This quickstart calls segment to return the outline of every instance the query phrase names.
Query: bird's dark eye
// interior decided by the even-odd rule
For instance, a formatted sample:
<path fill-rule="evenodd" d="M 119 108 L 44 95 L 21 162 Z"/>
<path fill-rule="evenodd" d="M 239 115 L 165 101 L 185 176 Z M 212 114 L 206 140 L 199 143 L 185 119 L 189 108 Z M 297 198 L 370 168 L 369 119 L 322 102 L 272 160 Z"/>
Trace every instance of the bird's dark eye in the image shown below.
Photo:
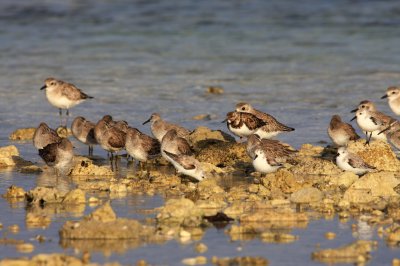
<path fill-rule="evenodd" d="M 245 107 L 242 107 L 243 112 L 245 109 Z"/>
<path fill-rule="evenodd" d="M 50 85 L 55 85 L 55 83 L 53 82 L 51 82 Z"/>
<path fill-rule="evenodd" d="M 395 94 L 395 91 L 393 91 L 392 94 Z"/>
<path fill-rule="evenodd" d="M 361 108 L 365 108 L 364 104 L 363 106 L 362 104 Z"/>

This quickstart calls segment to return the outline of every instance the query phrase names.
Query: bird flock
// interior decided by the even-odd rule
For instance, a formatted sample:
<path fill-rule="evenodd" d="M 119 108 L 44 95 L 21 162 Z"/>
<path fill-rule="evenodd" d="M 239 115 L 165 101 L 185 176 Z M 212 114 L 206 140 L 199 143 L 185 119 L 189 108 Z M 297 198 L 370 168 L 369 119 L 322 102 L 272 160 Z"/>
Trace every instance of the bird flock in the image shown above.
<path fill-rule="evenodd" d="M 116 121 L 108 114 L 95 123 L 88 120 L 81 116 L 75 117 L 71 125 L 71 130 L 74 137 L 81 142 L 88 145 L 89 156 L 93 156 L 93 145 L 99 145 L 108 152 L 112 167 L 114 161 L 117 169 L 116 159 L 119 151 L 126 150 L 128 156 L 137 161 L 142 170 L 146 162 L 159 156 L 164 158 L 174 166 L 177 172 L 199 181 L 207 177 L 200 163 L 195 157 L 189 140 L 190 130 L 162 119 L 159 113 L 153 113 L 143 125 L 149 123 L 153 137 L 146 135 L 136 128 L 130 127 L 126 121 Z M 289 145 L 273 138 L 284 132 L 291 132 L 296 129 L 285 125 L 272 116 L 256 109 L 248 103 L 237 103 L 235 110 L 226 114 L 224 122 L 232 133 L 241 139 L 246 138 L 246 150 L 255 170 L 262 173 L 272 173 L 286 164 L 295 164 L 294 156 L 297 151 Z M 361 101 L 356 109 L 352 110 L 355 114 L 354 119 L 366 136 L 366 146 L 373 140 L 381 140 L 390 142 L 394 147 L 400 149 L 400 123 L 395 119 L 377 110 L 373 102 L 369 101 Z M 46 164 L 54 167 L 57 176 L 68 168 L 72 162 L 74 155 L 72 143 L 66 138 L 62 138 L 43 121 L 36 129 L 33 139 L 33 145 L 39 150 L 39 154 Z M 333 143 L 337 146 L 336 163 L 339 168 L 361 175 L 367 172 L 374 171 L 374 167 L 367 164 L 358 156 L 348 150 L 348 143 L 359 139 L 360 137 L 351 125 L 342 121 L 339 115 L 333 115 L 328 127 L 327 132 Z M 64 126 L 68 125 L 69 109 L 93 97 L 86 94 L 74 85 L 54 78 L 47 78 L 41 90 L 45 89 L 47 99 L 51 105 L 59 108 L 60 122 Z M 381 98 L 387 98 L 390 107 L 396 115 L 400 115 L 400 87 L 388 87 L 386 94 Z M 66 110 L 66 118 L 63 122 L 62 110 Z"/>

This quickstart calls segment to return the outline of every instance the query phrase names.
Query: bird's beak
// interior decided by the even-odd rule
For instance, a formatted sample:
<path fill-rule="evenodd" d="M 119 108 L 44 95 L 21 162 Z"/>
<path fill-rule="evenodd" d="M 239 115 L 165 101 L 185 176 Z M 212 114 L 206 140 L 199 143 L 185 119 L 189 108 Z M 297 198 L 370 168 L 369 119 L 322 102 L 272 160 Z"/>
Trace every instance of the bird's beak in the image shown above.
<path fill-rule="evenodd" d="M 354 117 L 349 121 L 352 121 L 356 119 L 358 117 L 354 116 L 356 117 Z"/>
<path fill-rule="evenodd" d="M 228 122 L 227 121 L 228 119 L 226 119 L 221 122 L 222 123 Z"/>
<path fill-rule="evenodd" d="M 386 94 L 382 96 L 381 99 L 384 99 L 388 97 L 388 95 Z"/>
<path fill-rule="evenodd" d="M 336 157 L 340 156 L 339 155 L 339 153 L 336 153 Z"/>
<path fill-rule="evenodd" d="M 351 113 L 355 113 L 358 109 L 358 108 L 351 110 Z"/>
<path fill-rule="evenodd" d="M 41 87 L 40 90 L 46 89 L 47 86 L 45 85 Z"/>
<path fill-rule="evenodd" d="M 148 123 L 149 121 L 150 123 L 151 118 L 149 118 L 149 119 L 142 123 L 142 125 L 144 125 Z"/>

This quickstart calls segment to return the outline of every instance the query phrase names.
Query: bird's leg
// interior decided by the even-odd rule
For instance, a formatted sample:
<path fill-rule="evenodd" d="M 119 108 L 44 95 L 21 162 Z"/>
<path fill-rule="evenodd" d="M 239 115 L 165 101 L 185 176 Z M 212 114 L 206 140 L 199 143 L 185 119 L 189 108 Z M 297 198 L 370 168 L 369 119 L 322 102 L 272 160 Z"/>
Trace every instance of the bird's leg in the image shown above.
<path fill-rule="evenodd" d="M 63 124 L 62 119 L 62 110 L 63 109 L 59 108 L 59 112 L 60 122 L 60 126 L 64 125 Z"/>
<path fill-rule="evenodd" d="M 90 158 L 91 154 L 91 145 L 89 145 L 88 148 L 88 155 Z"/>
<path fill-rule="evenodd" d="M 372 131 L 369 135 L 369 137 L 367 134 L 367 138 L 366 145 L 369 145 L 372 135 Z"/>
<path fill-rule="evenodd" d="M 66 118 L 65 127 L 67 128 L 69 116 L 69 109 L 67 109 L 66 114 Z"/>

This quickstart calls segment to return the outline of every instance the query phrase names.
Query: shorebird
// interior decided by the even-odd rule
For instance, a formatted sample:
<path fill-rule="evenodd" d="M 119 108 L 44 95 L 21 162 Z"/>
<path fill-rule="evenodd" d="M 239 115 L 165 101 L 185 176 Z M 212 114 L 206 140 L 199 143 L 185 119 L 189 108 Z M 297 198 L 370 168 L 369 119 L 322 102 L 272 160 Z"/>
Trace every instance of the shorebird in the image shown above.
<path fill-rule="evenodd" d="M 361 101 L 357 108 L 350 112 L 356 112 L 356 116 L 350 121 L 357 119 L 357 123 L 361 129 L 365 132 L 367 141 L 366 144 L 369 144 L 371 138 L 386 141 L 386 137 L 385 134 L 379 134 L 379 132 L 388 127 L 392 122 L 396 121 L 395 119 L 377 110 L 375 104 L 367 100 L 363 100 L 365 101 Z"/>
<path fill-rule="evenodd" d="M 256 133 L 248 137 L 246 149 L 247 153 L 253 161 L 253 166 L 256 171 L 263 173 L 269 173 L 274 172 L 278 169 L 284 165 L 282 164 L 288 162 L 291 163 L 295 163 L 292 158 L 293 154 L 298 152 L 288 145 L 277 140 L 265 139 L 261 139 Z"/>
<path fill-rule="evenodd" d="M 89 156 L 93 156 L 93 145 L 97 145 L 98 143 L 95 138 L 94 130 L 95 126 L 95 124 L 85 119 L 84 117 L 78 116 L 73 121 L 71 125 L 71 129 L 74 136 L 77 139 L 81 142 L 89 146 L 89 153 L 88 151 Z"/>
<path fill-rule="evenodd" d="M 117 156 L 119 151 L 125 148 L 126 133 L 119 129 L 118 127 L 114 126 L 115 124 L 110 115 L 106 115 L 98 121 L 94 129 L 95 138 L 99 145 L 106 151 L 111 154 L 110 158 L 112 171 L 114 169 L 113 162 L 115 160 L 115 168 L 118 169 Z M 114 152 L 116 154 L 114 157 Z"/>
<path fill-rule="evenodd" d="M 204 179 L 205 178 L 203 170 L 202 170 L 200 162 L 192 155 L 186 155 L 182 154 L 180 155 L 174 154 L 165 150 L 161 151 L 169 158 L 169 160 L 173 165 L 179 174 L 180 173 L 192 177 L 197 180 L 200 181 Z"/>
<path fill-rule="evenodd" d="M 258 118 L 265 122 L 265 125 L 256 130 L 255 134 L 259 135 L 261 139 L 262 138 L 269 139 L 274 137 L 283 132 L 288 132 L 296 130 L 283 124 L 278 121 L 272 116 L 253 108 L 250 104 L 246 103 L 238 103 L 236 106 L 236 111 L 239 112 L 248 113 L 252 114 Z"/>
<path fill-rule="evenodd" d="M 66 109 L 66 113 L 67 117 L 65 125 L 67 124 L 69 115 L 69 109 L 79 104 L 87 99 L 90 99 L 94 97 L 88 95 L 84 93 L 78 88 L 74 85 L 63 81 L 52 78 L 47 78 L 45 81 L 45 85 L 40 88 L 40 90 L 46 89 L 46 96 L 51 105 L 55 106 L 55 107 L 59 108 L 59 111 L 61 123 L 62 126 L 62 109 Z"/>
<path fill-rule="evenodd" d="M 381 99 L 388 98 L 388 102 L 391 109 L 396 115 L 400 115 L 400 87 L 394 86 L 392 86 L 387 89 L 386 94 L 381 97 Z"/>
<path fill-rule="evenodd" d="M 43 122 L 39 124 L 39 125 L 36 129 L 33 136 L 33 144 L 36 149 L 42 149 L 47 146 L 47 145 L 52 143 L 59 142 L 61 139 L 58 135 L 56 131 L 50 128 L 46 123 Z"/>
<path fill-rule="evenodd" d="M 144 122 L 143 121 L 143 125 L 149 122 L 151 122 L 151 130 L 154 137 L 161 143 L 162 139 L 167 132 L 172 129 L 175 129 L 177 133 L 180 137 L 186 138 L 190 135 L 190 131 L 183 127 L 166 121 L 161 119 L 160 115 L 157 113 L 153 113 L 149 119 Z"/>
<path fill-rule="evenodd" d="M 338 150 L 337 154 L 336 161 L 337 166 L 343 170 L 353 172 L 358 175 L 361 175 L 374 170 L 376 168 L 364 162 L 362 158 L 361 158 L 357 155 L 350 152 L 348 150 L 346 147 L 340 147 Z"/>
<path fill-rule="evenodd" d="M 354 128 L 349 124 L 342 121 L 340 116 L 338 115 L 333 115 L 332 117 L 327 131 L 329 136 L 335 145 L 340 146 L 347 146 L 348 142 L 350 141 L 354 141 L 360 138 L 358 134 L 356 133 Z"/>
<path fill-rule="evenodd" d="M 256 132 L 256 130 L 265 125 L 266 123 L 252 114 L 248 113 L 238 112 L 234 111 L 236 112 L 228 112 L 226 118 L 222 123 L 226 122 L 227 124 L 228 129 L 235 135 L 241 138 L 242 140 L 242 137 L 246 137 Z"/>
<path fill-rule="evenodd" d="M 60 172 L 65 170 L 68 166 L 69 167 L 73 159 L 74 154 L 73 151 L 73 146 L 71 142 L 66 138 L 62 138 L 59 142 L 49 144 L 42 149 L 39 149 L 39 154 L 40 156 L 48 166 L 54 167 L 56 175 L 58 176 Z"/>
<path fill-rule="evenodd" d="M 385 134 L 387 138 L 389 143 L 393 145 L 396 149 L 400 150 L 400 122 L 398 121 L 396 121 L 392 123 L 386 128 L 377 134 Z"/>
<path fill-rule="evenodd" d="M 161 144 L 161 155 L 168 161 L 172 163 L 173 160 L 168 156 L 166 155 L 165 151 L 178 156 L 183 155 L 191 156 L 194 154 L 193 153 L 190 146 L 188 142 L 185 138 L 180 137 L 177 132 L 176 129 L 171 129 L 166 133 L 162 139 Z"/>
<path fill-rule="evenodd" d="M 144 163 L 150 159 L 154 158 L 160 155 L 160 143 L 155 139 L 141 132 L 135 128 L 128 128 L 126 136 L 125 148 L 128 153 L 134 160 L 138 160 L 140 163 Z"/>

